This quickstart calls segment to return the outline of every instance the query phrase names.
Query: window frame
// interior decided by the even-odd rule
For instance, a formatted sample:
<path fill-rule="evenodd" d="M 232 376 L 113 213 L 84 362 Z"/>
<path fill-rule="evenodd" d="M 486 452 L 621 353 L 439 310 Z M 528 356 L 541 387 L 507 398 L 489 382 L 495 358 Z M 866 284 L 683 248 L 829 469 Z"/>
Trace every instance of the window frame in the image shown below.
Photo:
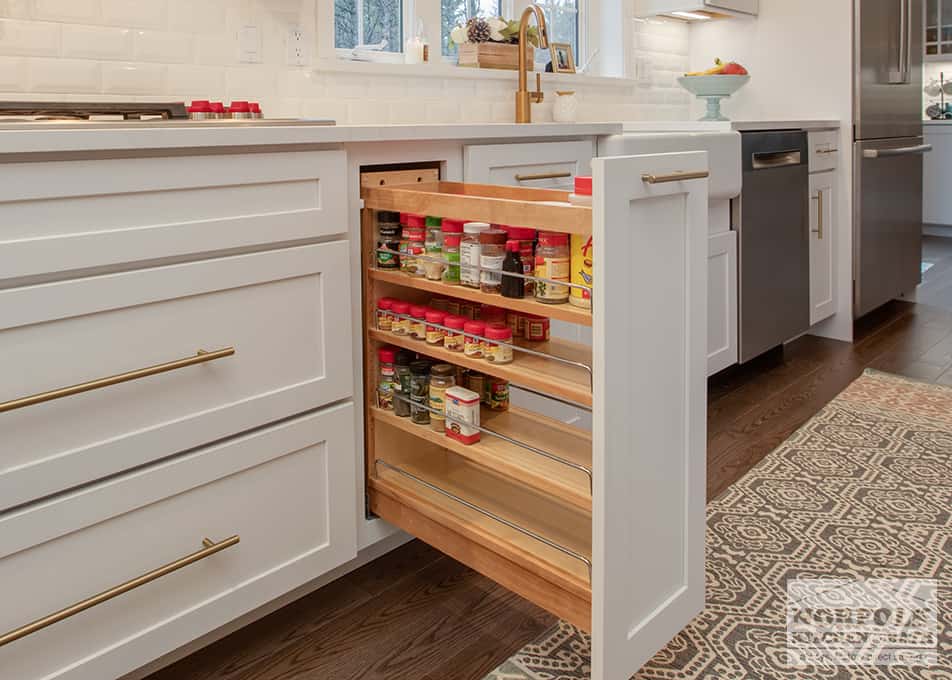
<path fill-rule="evenodd" d="M 361 52 L 361 59 L 354 59 L 354 49 L 335 47 L 334 0 L 317 0 L 318 54 L 321 59 L 338 61 L 403 64 L 404 44 L 400 45 L 397 52 Z M 402 0 L 403 41 L 416 33 L 416 18 L 422 18 L 430 44 L 431 62 L 450 64 L 455 63 L 455 55 L 443 56 L 441 48 L 442 35 L 441 0 Z M 577 0 L 578 11 L 576 67 L 582 67 L 588 59 L 593 48 L 598 47 L 602 56 L 605 52 L 590 35 L 597 18 L 592 14 L 612 4 L 612 0 Z M 502 16 L 518 19 L 531 0 L 498 0 Z M 627 62 L 628 44 L 613 48 L 624 50 L 624 58 Z"/>

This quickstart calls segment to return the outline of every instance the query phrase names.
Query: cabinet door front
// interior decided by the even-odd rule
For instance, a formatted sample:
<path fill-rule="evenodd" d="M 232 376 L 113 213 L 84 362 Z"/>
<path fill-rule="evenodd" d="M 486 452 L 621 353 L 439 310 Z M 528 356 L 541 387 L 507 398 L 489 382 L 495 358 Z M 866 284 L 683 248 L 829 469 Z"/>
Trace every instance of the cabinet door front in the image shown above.
<path fill-rule="evenodd" d="M 594 271 L 593 520 L 592 632 L 593 636 L 592 677 L 596 680 L 629 678 L 703 608 L 705 506 L 708 204 L 707 157 L 706 152 L 600 158 L 594 161 L 593 237 L 600 254 Z"/>
<path fill-rule="evenodd" d="M 835 231 L 833 227 L 833 172 L 827 172 L 810 176 L 811 209 L 810 218 L 810 274 L 811 326 L 831 316 L 835 311 L 834 282 L 834 245 Z"/>

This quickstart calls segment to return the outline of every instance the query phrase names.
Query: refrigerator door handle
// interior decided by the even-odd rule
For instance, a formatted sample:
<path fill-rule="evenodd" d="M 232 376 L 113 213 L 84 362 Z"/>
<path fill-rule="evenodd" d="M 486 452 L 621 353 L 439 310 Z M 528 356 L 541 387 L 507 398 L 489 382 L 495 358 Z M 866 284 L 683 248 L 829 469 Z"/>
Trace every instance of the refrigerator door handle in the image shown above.
<path fill-rule="evenodd" d="M 887 149 L 868 149 L 863 151 L 863 157 L 866 159 L 874 159 L 926 153 L 932 151 L 933 147 L 930 143 L 915 146 Z"/>
<path fill-rule="evenodd" d="M 899 66 L 903 83 L 907 85 L 910 81 L 911 47 L 912 39 L 912 4 L 911 0 L 901 0 L 900 43 L 900 61 Z"/>

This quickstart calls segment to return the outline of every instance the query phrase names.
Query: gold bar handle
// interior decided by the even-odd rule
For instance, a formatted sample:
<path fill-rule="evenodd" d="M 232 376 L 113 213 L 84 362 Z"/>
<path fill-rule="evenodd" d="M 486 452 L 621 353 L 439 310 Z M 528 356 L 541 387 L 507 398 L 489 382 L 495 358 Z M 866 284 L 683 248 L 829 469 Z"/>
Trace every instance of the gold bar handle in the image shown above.
<path fill-rule="evenodd" d="M 678 171 L 673 173 L 660 175 L 650 174 L 642 174 L 642 181 L 648 184 L 658 184 L 698 179 L 704 179 L 709 177 L 709 171 L 696 171 L 692 172 L 684 171 Z"/>
<path fill-rule="evenodd" d="M 568 172 L 554 172 L 550 173 L 528 174 L 515 174 L 515 180 L 521 182 L 526 181 L 567 178 L 572 177 L 572 173 Z"/>
<path fill-rule="evenodd" d="M 216 543 L 205 537 L 202 549 L 112 588 L 76 603 L 59 611 L 20 627 L 0 636 L 0 647 L 13 642 L 66 619 L 192 564 L 240 543 L 240 537 L 235 535 Z"/>
<path fill-rule="evenodd" d="M 817 201 L 818 228 L 814 230 L 810 230 L 814 233 L 818 234 L 818 239 L 823 240 L 823 231 L 824 227 L 823 220 L 823 191 L 818 191 L 817 195 L 812 197 L 813 199 Z"/>
<path fill-rule="evenodd" d="M 193 356 L 87 382 L 0 403 L 0 413 L 14 410 L 61 398 L 150 376 L 195 365 L 212 361 L 235 354 L 234 347 L 227 347 L 222 349 L 211 351 L 200 350 Z"/>

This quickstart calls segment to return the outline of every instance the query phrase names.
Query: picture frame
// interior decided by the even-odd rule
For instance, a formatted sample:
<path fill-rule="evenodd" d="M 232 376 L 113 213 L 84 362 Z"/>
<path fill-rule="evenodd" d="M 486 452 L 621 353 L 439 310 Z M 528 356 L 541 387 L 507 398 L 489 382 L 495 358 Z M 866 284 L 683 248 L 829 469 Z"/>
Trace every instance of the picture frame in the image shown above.
<path fill-rule="evenodd" d="M 571 44 L 567 43 L 550 43 L 550 48 L 552 68 L 553 72 L 558 73 L 576 73 L 576 69 L 573 51 Z"/>

